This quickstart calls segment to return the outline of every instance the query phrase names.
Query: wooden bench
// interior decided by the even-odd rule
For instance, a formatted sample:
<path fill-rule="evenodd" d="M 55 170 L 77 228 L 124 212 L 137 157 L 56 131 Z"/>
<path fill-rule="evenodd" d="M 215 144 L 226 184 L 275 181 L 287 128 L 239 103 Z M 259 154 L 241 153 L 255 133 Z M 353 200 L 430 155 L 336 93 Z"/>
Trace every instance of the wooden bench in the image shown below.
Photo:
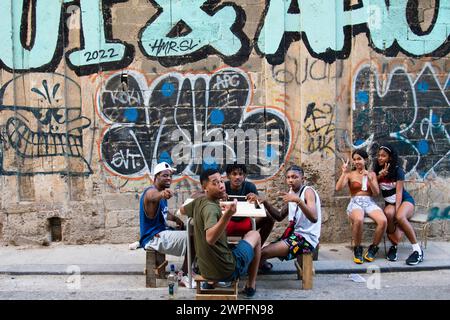
<path fill-rule="evenodd" d="M 203 281 L 204 282 L 210 282 L 199 275 L 195 276 L 196 288 L 196 300 L 237 300 L 238 290 L 238 280 L 233 281 L 230 288 L 223 288 L 203 289 L 201 285 Z"/>
<path fill-rule="evenodd" d="M 311 290 L 313 287 L 313 277 L 315 273 L 314 269 L 313 264 L 314 253 L 308 253 L 302 254 L 297 256 L 297 258 L 295 262 L 295 266 L 297 270 L 297 279 L 302 281 L 302 290 Z"/>
<path fill-rule="evenodd" d="M 146 249 L 146 267 L 145 271 L 146 277 L 146 287 L 156 288 L 157 284 L 157 279 L 166 279 L 166 268 L 168 264 L 165 254 L 159 252 L 152 249 Z"/>

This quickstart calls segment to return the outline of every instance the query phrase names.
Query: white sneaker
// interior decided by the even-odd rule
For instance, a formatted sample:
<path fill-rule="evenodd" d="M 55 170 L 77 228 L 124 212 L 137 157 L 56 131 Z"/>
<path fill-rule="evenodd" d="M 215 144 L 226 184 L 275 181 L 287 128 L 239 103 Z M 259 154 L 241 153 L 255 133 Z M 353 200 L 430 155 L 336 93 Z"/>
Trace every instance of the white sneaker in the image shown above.
<path fill-rule="evenodd" d="M 195 283 L 194 278 L 192 278 L 192 282 L 193 283 L 189 284 L 189 280 L 188 276 L 183 276 L 179 282 L 180 282 L 180 284 L 187 288 L 194 289 L 196 288 L 196 281 Z"/>
<path fill-rule="evenodd" d="M 129 246 L 129 250 L 135 250 L 139 248 L 140 246 L 140 245 L 139 241 L 137 241 L 135 242 L 130 244 Z"/>
<path fill-rule="evenodd" d="M 217 286 L 219 287 L 226 288 L 231 287 L 232 282 L 217 282 Z"/>

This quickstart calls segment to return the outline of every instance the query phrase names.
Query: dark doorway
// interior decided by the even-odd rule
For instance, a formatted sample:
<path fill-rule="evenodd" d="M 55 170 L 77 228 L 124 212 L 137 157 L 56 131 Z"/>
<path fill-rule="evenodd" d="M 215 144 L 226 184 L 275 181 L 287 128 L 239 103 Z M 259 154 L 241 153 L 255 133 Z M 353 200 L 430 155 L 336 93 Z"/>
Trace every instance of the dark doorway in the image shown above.
<path fill-rule="evenodd" d="M 50 239 L 51 242 L 58 242 L 62 240 L 62 236 L 61 219 L 58 217 L 53 217 L 48 219 L 49 223 Z"/>

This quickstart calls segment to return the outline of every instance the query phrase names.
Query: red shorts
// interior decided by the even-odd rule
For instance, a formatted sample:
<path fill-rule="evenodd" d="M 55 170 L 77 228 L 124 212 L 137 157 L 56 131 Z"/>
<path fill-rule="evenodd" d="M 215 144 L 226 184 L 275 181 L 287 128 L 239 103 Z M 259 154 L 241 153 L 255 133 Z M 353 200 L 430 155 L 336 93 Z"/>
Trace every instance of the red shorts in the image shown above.
<path fill-rule="evenodd" d="M 245 235 L 248 231 L 252 230 L 252 223 L 251 218 L 244 218 L 244 219 L 240 221 L 236 221 L 230 220 L 226 228 L 226 232 L 228 236 L 241 236 Z"/>

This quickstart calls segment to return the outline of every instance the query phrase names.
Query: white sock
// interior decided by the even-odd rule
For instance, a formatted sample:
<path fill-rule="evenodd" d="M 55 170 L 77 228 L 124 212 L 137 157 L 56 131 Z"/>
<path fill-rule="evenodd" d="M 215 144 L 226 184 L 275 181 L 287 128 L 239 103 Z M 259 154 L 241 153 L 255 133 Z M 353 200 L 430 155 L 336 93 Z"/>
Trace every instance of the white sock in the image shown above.
<path fill-rule="evenodd" d="M 412 247 L 413 251 L 418 251 L 420 255 L 421 253 L 422 255 L 422 251 L 420 245 L 417 243 L 413 244 L 412 243 Z"/>

